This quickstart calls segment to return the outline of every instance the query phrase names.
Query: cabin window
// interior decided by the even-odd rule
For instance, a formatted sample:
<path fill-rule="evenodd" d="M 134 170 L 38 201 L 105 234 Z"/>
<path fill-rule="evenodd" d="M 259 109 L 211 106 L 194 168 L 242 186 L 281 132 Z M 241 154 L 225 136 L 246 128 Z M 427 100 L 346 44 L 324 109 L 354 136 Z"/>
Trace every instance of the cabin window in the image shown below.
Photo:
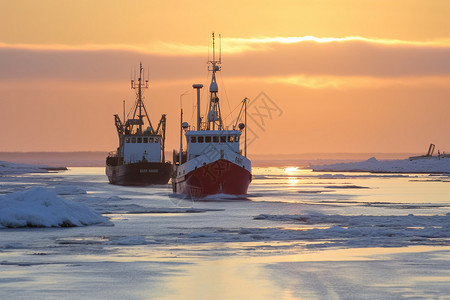
<path fill-rule="evenodd" d="M 233 136 L 229 135 L 231 136 L 228 136 L 228 142 L 233 142 Z"/>
<path fill-rule="evenodd" d="M 235 136 L 235 142 L 239 142 L 239 136 Z"/>
<path fill-rule="evenodd" d="M 158 143 L 158 138 L 155 138 L 155 141 L 153 142 Z"/>
<path fill-rule="evenodd" d="M 220 136 L 220 142 L 222 143 L 226 143 L 226 139 L 227 141 L 226 136 Z"/>
<path fill-rule="evenodd" d="M 151 136 L 149 139 L 149 143 L 153 143 L 153 138 Z"/>
<path fill-rule="evenodd" d="M 126 139 L 126 143 L 130 143 L 130 138 L 128 136 Z"/>
<path fill-rule="evenodd" d="M 193 136 L 191 138 L 191 143 L 196 143 L 196 138 L 197 137 Z"/>
<path fill-rule="evenodd" d="M 137 143 L 142 143 L 142 137 L 138 137 L 137 139 Z"/>
<path fill-rule="evenodd" d="M 205 139 L 206 144 L 207 143 L 211 143 L 211 136 L 206 136 Z"/>
<path fill-rule="evenodd" d="M 198 143 L 203 143 L 204 141 L 204 137 L 203 136 L 199 136 L 198 139 Z"/>
<path fill-rule="evenodd" d="M 148 138 L 146 137 L 143 138 L 143 143 L 148 143 Z"/>
<path fill-rule="evenodd" d="M 213 143 L 218 143 L 219 141 L 219 137 L 217 136 L 213 136 Z"/>
<path fill-rule="evenodd" d="M 134 137 L 132 137 L 132 141 L 130 142 L 135 143 L 136 143 L 136 138 Z"/>

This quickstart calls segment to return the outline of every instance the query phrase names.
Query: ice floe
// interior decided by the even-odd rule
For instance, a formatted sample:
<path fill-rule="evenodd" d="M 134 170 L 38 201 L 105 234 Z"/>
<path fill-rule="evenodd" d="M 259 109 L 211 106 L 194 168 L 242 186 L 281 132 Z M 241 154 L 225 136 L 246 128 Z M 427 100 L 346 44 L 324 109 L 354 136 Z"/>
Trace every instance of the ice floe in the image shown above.
<path fill-rule="evenodd" d="M 192 244 L 224 243 L 235 242 L 243 243 L 256 241 L 270 244 L 274 242 L 307 243 L 306 248 L 320 248 L 343 247 L 349 248 L 382 247 L 401 247 L 419 245 L 450 246 L 450 214 L 429 216 L 408 214 L 395 216 L 349 215 L 331 215 L 312 212 L 307 214 L 285 215 L 261 214 L 254 217 L 255 227 L 248 227 L 224 228 L 216 227 L 180 228 L 171 228 L 179 230 L 172 235 L 159 236 L 159 243 L 170 243 L 176 241 L 185 245 Z M 259 222 L 267 222 L 266 226 Z M 262 243 L 261 248 L 267 245 Z M 255 249 L 259 247 L 255 245 Z"/>
<path fill-rule="evenodd" d="M 148 244 L 146 237 L 142 236 L 126 236 L 128 237 L 123 237 L 110 241 L 111 244 L 117 245 L 121 245 L 125 246 L 127 245 L 131 246 L 136 245 L 144 245 Z"/>
<path fill-rule="evenodd" d="M 0 195 L 0 228 L 35 227 L 62 227 L 83 226 L 96 224 L 113 225 L 110 221 L 99 213 L 88 207 L 83 204 L 61 198 L 57 194 L 55 189 L 39 187 L 34 187 L 24 191 L 20 191 L 4 195 Z"/>
<path fill-rule="evenodd" d="M 64 167 L 58 168 L 42 165 L 19 164 L 4 161 L 0 161 L 0 175 L 12 175 L 16 174 L 35 173 L 44 173 L 48 172 L 52 170 L 66 170 L 66 168 Z"/>
<path fill-rule="evenodd" d="M 64 185 L 60 186 L 55 186 L 56 194 L 61 195 L 74 195 L 85 194 L 87 193 L 86 190 L 77 186 Z"/>
<path fill-rule="evenodd" d="M 313 165 L 309 166 L 315 171 L 328 172 L 369 172 L 392 173 L 450 173 L 450 158 L 443 158 L 439 159 L 435 158 L 412 160 L 407 159 L 403 160 L 377 160 L 374 156 L 366 161 L 358 162 L 321 165 Z"/>
<path fill-rule="evenodd" d="M 320 247 L 329 246 L 344 245 L 348 247 L 375 247 L 404 246 L 420 244 L 423 245 L 448 245 L 450 237 L 450 214 L 441 215 L 423 216 L 410 214 L 402 216 L 380 216 L 360 215 L 356 216 L 338 215 L 329 215 L 317 213 L 312 214 L 296 215 L 281 215 L 261 214 L 253 218 L 256 220 L 265 220 L 291 224 L 304 225 L 303 229 L 300 227 L 296 230 L 280 228 L 273 228 L 270 230 L 263 230 L 268 240 L 270 237 L 275 238 L 273 230 L 277 231 L 276 235 L 277 239 L 286 240 L 319 240 L 326 241 L 326 244 L 320 244 Z"/>

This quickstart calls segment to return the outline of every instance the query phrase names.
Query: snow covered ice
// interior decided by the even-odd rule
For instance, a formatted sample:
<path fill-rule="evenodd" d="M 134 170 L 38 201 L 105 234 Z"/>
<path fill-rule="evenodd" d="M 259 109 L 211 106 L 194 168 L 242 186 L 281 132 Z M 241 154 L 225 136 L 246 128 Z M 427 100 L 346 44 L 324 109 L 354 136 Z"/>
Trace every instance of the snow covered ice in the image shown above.
<path fill-rule="evenodd" d="M 448 174 L 376 174 L 365 172 L 346 173 L 331 171 L 320 172 L 291 168 L 255 168 L 249 195 L 238 197 L 218 195 L 202 199 L 176 197 L 168 185 L 149 187 L 123 187 L 108 184 L 103 168 L 71 168 L 62 172 L 17 173 L 5 172 L 0 180 L 0 298 L 31 299 L 332 299 L 396 299 L 403 298 L 430 299 L 446 298 L 450 293 L 450 179 Z"/>
<path fill-rule="evenodd" d="M 60 198 L 56 195 L 56 191 L 48 188 L 34 187 L 22 192 L 20 191 L 5 195 L 0 195 L 0 227 L 59 227 L 84 226 L 94 224 L 112 224 L 108 219 L 92 209 L 82 204 Z"/>
<path fill-rule="evenodd" d="M 0 175 L 22 174 L 27 173 L 44 173 L 48 172 L 49 169 L 62 169 L 60 168 L 54 168 L 49 166 L 41 165 L 20 164 L 7 162 L 5 161 L 0 161 Z"/>
<path fill-rule="evenodd" d="M 443 158 L 439 159 L 435 157 L 431 158 L 412 160 L 407 159 L 401 160 L 384 160 L 380 161 L 373 157 L 366 161 L 349 163 L 342 163 L 323 165 L 314 165 L 310 167 L 316 171 L 333 171 L 337 172 L 348 171 L 372 172 L 399 173 L 450 173 L 450 158 Z"/>

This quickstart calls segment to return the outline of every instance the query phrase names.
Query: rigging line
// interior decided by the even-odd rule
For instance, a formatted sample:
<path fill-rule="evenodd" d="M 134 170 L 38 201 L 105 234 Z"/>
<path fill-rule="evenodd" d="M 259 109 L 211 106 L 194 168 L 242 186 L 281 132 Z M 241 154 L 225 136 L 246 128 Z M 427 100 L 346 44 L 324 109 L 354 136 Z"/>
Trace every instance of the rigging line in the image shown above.
<path fill-rule="evenodd" d="M 223 82 L 223 77 L 224 76 L 220 75 L 221 83 L 224 91 L 225 97 L 226 98 L 229 109 L 231 111 L 229 115 L 227 117 L 231 114 L 232 114 L 233 111 L 231 109 L 230 103 L 228 99 L 228 96 L 227 95 L 225 86 Z M 233 119 L 233 116 L 232 117 Z"/>
<path fill-rule="evenodd" d="M 208 96 L 209 89 L 208 81 L 209 77 L 209 70 L 207 70 L 206 73 L 206 77 L 204 83 L 205 83 L 204 86 L 205 87 L 202 92 L 202 97 L 204 100 L 205 96 L 205 92 Z M 208 117 L 207 115 L 209 110 L 209 105 L 210 101 L 209 97 L 206 98 L 208 98 L 207 101 L 208 105 L 205 105 L 205 114 L 204 114 L 206 121 Z"/>
<path fill-rule="evenodd" d="M 127 119 L 129 119 L 133 110 L 133 108 L 130 108 L 126 116 Z"/>
<path fill-rule="evenodd" d="M 207 64 L 206 77 L 203 82 L 204 82 L 204 88 L 202 88 L 201 94 L 201 98 L 204 99 L 205 99 L 205 93 L 206 95 L 206 99 L 207 105 L 204 106 L 204 114 L 206 122 L 208 119 L 208 114 L 210 102 L 209 94 L 206 92 L 209 91 L 208 78 L 209 80 L 209 64 L 208 66 L 210 59 L 210 49 L 209 40 L 208 42 L 208 51 L 206 64 Z"/>
<path fill-rule="evenodd" d="M 240 106 L 242 102 L 242 101 L 225 117 L 225 119 L 229 117 L 239 106 L 240 108 Z"/>
<path fill-rule="evenodd" d="M 205 111 L 204 115 L 205 117 L 205 121 L 208 122 L 208 115 L 210 103 L 209 90 L 210 85 L 208 83 L 209 75 L 209 71 L 210 53 L 210 43 L 208 40 L 208 49 L 207 64 L 208 66 L 206 72 L 206 77 L 204 83 L 204 88 L 201 95 L 204 100 L 205 96 L 205 92 L 207 96 L 207 105 L 205 105 Z M 211 77 L 212 79 L 212 74 Z"/>
<path fill-rule="evenodd" d="M 190 93 L 191 95 L 192 111 L 191 116 L 189 122 L 189 124 L 193 124 L 194 118 L 194 114 L 196 111 L 196 102 L 194 97 L 194 93 Z"/>
<path fill-rule="evenodd" d="M 132 116 L 134 107 L 137 105 L 138 101 L 138 97 L 139 96 L 135 95 L 136 98 L 134 103 L 132 107 L 130 107 L 130 108 L 127 115 L 127 119 L 128 119 Z M 137 94 L 136 93 L 133 88 L 133 93 Z"/>

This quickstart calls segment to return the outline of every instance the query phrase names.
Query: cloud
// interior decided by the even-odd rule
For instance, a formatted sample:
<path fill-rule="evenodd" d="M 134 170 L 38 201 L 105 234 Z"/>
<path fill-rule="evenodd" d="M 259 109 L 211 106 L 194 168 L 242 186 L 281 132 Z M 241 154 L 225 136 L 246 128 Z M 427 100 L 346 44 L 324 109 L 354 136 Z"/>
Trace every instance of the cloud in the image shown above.
<path fill-rule="evenodd" d="M 197 57 L 191 57 L 187 60 L 180 57 L 170 57 L 160 54 L 145 53 L 137 50 L 111 47 L 94 49 L 90 47 L 86 48 L 36 47 L 7 47 L 0 47 L 0 79 L 4 81 L 21 80 L 44 80 L 48 79 L 57 80 L 90 81 L 111 81 L 129 79 L 132 68 L 137 68 L 140 60 L 148 70 L 151 79 L 184 78 L 195 75 L 195 67 L 205 62 Z"/>
<path fill-rule="evenodd" d="M 422 46 L 449 46 L 449 40 L 425 41 L 412 41 L 393 39 L 387 39 L 371 38 L 352 36 L 340 38 L 330 37 L 324 37 L 305 36 L 301 37 L 273 37 L 247 38 L 225 38 L 224 40 L 228 50 L 235 52 L 243 52 L 238 49 L 246 50 L 253 49 L 251 50 L 267 49 L 267 45 L 274 44 L 291 44 L 305 42 L 328 43 L 335 43 L 357 41 L 373 44 L 390 45 L 399 45 Z"/>
<path fill-rule="evenodd" d="M 333 86 L 328 78 L 377 78 L 382 79 L 434 77 L 450 76 L 450 44 L 443 42 L 416 42 L 393 40 L 370 39 L 359 37 L 334 38 L 298 37 L 274 38 L 236 39 L 229 38 L 223 40 L 223 71 L 227 77 L 251 78 L 268 80 L 277 79 L 292 84 L 320 87 Z M 111 81 L 129 79 L 130 70 L 141 61 L 149 69 L 150 79 L 155 81 L 186 80 L 205 77 L 207 53 L 200 53 L 205 47 L 192 45 L 179 45 L 160 42 L 148 47 L 134 48 L 121 45 L 103 46 L 88 45 L 75 47 L 63 46 L 25 45 L 10 45 L 0 44 L 0 77 L 1 81 L 35 80 Z M 338 85 L 340 80 L 334 80 Z"/>
<path fill-rule="evenodd" d="M 313 41 L 308 41 L 284 44 L 280 43 L 272 44 L 269 50 L 244 53 L 229 56 L 231 73 L 237 72 L 237 66 L 243 76 L 257 74 L 261 76 L 290 76 L 302 74 L 312 76 L 360 76 L 383 77 L 420 76 L 450 76 L 450 47 L 430 45 L 392 44 L 371 43 L 363 40 L 350 40 L 336 42 L 320 43 Z"/>

